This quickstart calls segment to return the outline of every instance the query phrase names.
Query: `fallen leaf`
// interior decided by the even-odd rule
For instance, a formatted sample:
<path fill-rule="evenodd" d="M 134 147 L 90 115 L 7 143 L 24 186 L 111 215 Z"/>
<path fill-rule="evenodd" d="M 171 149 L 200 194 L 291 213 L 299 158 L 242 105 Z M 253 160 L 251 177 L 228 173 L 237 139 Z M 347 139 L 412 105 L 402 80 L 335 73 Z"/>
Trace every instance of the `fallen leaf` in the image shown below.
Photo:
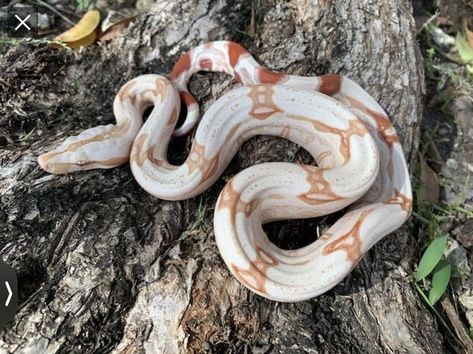
<path fill-rule="evenodd" d="M 108 28 L 103 32 L 99 35 L 98 40 L 103 42 L 111 40 L 115 38 L 119 35 L 120 35 L 123 30 L 128 27 L 128 26 L 132 21 L 136 19 L 136 16 L 133 16 L 126 18 L 119 21 Z"/>
<path fill-rule="evenodd" d="M 420 185 L 418 193 L 418 198 L 419 200 L 433 204 L 437 204 L 439 200 L 439 191 L 440 193 L 439 181 L 437 175 L 427 164 L 424 160 L 422 156 L 420 156 Z"/>
<path fill-rule="evenodd" d="M 55 38 L 55 40 L 63 42 L 72 48 L 77 48 L 90 45 L 94 43 L 97 37 L 96 30 L 100 22 L 100 15 L 99 11 L 95 10 L 91 10 L 86 13 L 79 21 L 77 24 L 65 32 Z"/>
<path fill-rule="evenodd" d="M 85 37 L 76 41 L 72 42 L 65 42 L 69 48 L 77 48 L 84 47 L 92 45 L 96 41 L 97 37 L 97 33 L 96 32 L 92 32 L 92 33 Z"/>
<path fill-rule="evenodd" d="M 466 20 L 464 22 L 464 29 L 465 35 L 459 32 L 457 33 L 456 40 L 456 46 L 461 59 L 466 65 L 467 71 L 471 74 L 473 74 L 473 32 L 468 29 L 468 24 Z"/>
<path fill-rule="evenodd" d="M 456 45 L 461 58 L 464 62 L 469 62 L 473 60 L 473 47 L 470 46 L 466 37 L 459 32 L 456 37 Z"/>
<path fill-rule="evenodd" d="M 433 139 L 428 132 L 425 133 L 427 144 L 427 153 L 430 159 L 429 162 L 429 167 L 431 167 L 434 171 L 434 172 L 438 173 L 441 171 L 442 167 L 444 164 L 442 157 Z"/>

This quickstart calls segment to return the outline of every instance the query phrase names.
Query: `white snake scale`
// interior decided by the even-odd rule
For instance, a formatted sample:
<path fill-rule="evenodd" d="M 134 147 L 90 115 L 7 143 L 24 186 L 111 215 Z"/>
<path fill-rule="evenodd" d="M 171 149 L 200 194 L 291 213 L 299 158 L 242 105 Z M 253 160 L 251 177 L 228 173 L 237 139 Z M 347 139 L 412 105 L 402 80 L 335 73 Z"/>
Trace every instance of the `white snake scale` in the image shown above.
<path fill-rule="evenodd" d="M 60 174 L 95 168 L 110 168 L 129 162 L 135 179 L 148 192 L 162 199 L 179 200 L 190 198 L 203 192 L 218 179 L 243 142 L 253 136 L 263 134 L 283 137 L 304 147 L 316 159 L 317 167 L 292 163 L 264 163 L 245 169 L 230 180 L 221 193 L 215 206 L 214 227 L 217 244 L 223 259 L 234 276 L 249 289 L 269 299 L 280 301 L 298 301 L 314 297 L 333 287 L 345 277 L 368 250 L 384 236 L 400 227 L 411 214 L 412 196 L 408 171 L 399 140 L 389 119 L 377 102 L 364 90 L 350 79 L 337 75 L 310 77 L 291 76 L 270 71 L 260 66 L 244 48 L 234 42 L 220 41 L 205 44 L 193 49 L 181 57 L 171 73 L 173 83 L 159 75 L 144 75 L 131 80 L 121 88 L 114 101 L 114 112 L 117 124 L 91 128 L 74 137 L 67 138 L 58 148 L 38 157 L 39 165 L 49 173 Z M 175 129 L 180 109 L 179 93 L 188 110 L 185 122 L 174 134 L 187 134 L 197 123 L 199 115 L 198 105 L 187 89 L 187 82 L 192 75 L 200 70 L 225 72 L 237 78 L 244 85 L 223 95 L 205 113 L 197 128 L 189 156 L 181 166 L 173 166 L 167 160 L 167 148 Z M 351 209 L 312 244 L 296 250 L 282 250 L 269 241 L 262 228 L 262 224 L 276 220 L 322 216 L 351 205 Z M 153 104 L 153 110 L 143 125 L 142 119 L 143 111 Z"/>

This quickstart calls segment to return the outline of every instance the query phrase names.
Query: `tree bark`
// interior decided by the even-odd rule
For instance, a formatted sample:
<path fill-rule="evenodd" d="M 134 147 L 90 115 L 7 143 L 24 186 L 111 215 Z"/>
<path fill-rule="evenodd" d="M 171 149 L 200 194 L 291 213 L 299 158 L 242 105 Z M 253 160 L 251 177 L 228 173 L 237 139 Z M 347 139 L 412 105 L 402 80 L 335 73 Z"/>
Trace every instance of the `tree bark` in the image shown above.
<path fill-rule="evenodd" d="M 311 76 L 338 72 L 355 80 L 381 103 L 395 123 L 409 162 L 414 162 L 418 140 L 418 128 L 422 113 L 423 72 L 409 0 L 318 0 L 267 0 L 256 2 L 245 0 L 157 1 L 150 13 L 142 16 L 120 37 L 109 44 L 71 53 L 46 46 L 19 46 L 4 48 L 0 60 L 2 74 L 0 98 L 1 170 L 0 247 L 3 259 L 18 271 L 20 308 L 15 320 L 1 332 L 0 350 L 6 353 L 105 353 L 251 353 L 387 352 L 440 353 L 446 350 L 439 326 L 409 282 L 418 253 L 418 238 L 412 221 L 374 247 L 343 282 L 329 292 L 309 301 L 291 304 L 271 302 L 246 290 L 232 277 L 219 256 L 212 229 L 213 205 L 227 178 L 245 167 L 265 161 L 308 161 L 307 154 L 297 146 L 277 138 L 256 137 L 245 144 L 218 183 L 202 196 L 184 202 L 167 202 L 148 195 L 134 181 L 128 166 L 109 170 L 97 170 L 60 177 L 48 175 L 39 168 L 35 158 L 61 138 L 91 126 L 113 122 L 112 101 L 120 85 L 138 75 L 148 73 L 167 74 L 181 53 L 205 41 L 231 39 L 242 43 L 263 65 L 292 74 Z M 298 247 L 314 240 L 317 226 L 326 227 L 326 219 L 275 223 L 266 228 L 274 242 L 285 247 Z M 234 85 L 230 77 L 219 74 L 202 74 L 192 79 L 191 90 L 199 99 L 202 111 Z M 190 138 L 175 141 L 171 150 L 172 159 L 182 162 L 188 150 Z"/>

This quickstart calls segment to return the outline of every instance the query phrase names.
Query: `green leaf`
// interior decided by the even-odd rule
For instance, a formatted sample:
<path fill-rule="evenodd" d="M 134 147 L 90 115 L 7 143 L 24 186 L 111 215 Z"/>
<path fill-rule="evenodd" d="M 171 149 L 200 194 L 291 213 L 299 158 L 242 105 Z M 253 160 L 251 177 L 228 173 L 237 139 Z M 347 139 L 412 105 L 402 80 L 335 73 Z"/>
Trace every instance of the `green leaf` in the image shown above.
<path fill-rule="evenodd" d="M 451 267 L 447 260 L 442 259 L 436 266 L 433 272 L 431 288 L 429 292 L 429 302 L 433 305 L 440 299 L 445 292 L 449 283 L 450 278 L 451 274 Z"/>
<path fill-rule="evenodd" d="M 419 266 L 416 273 L 416 281 L 420 281 L 430 274 L 441 258 L 446 245 L 447 237 L 446 235 L 437 238 L 432 241 L 425 251 L 420 261 Z"/>
<path fill-rule="evenodd" d="M 456 38 L 456 45 L 460 56 L 463 62 L 467 63 L 473 61 L 473 47 L 470 46 L 467 40 L 464 35 L 459 32 L 458 31 Z"/>

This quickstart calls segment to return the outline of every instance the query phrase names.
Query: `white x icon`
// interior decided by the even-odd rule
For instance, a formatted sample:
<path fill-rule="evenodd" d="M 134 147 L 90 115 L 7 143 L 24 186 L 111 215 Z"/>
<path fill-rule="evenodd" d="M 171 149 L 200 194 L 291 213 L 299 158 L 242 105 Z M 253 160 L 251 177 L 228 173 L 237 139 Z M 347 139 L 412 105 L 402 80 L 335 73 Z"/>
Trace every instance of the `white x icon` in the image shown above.
<path fill-rule="evenodd" d="M 16 32 L 21 26 L 25 26 L 28 30 L 32 30 L 31 29 L 27 24 L 26 22 L 30 17 L 32 15 L 28 15 L 25 19 L 22 20 L 19 16 L 15 14 L 15 16 L 18 20 L 20 22 L 15 29 Z"/>

